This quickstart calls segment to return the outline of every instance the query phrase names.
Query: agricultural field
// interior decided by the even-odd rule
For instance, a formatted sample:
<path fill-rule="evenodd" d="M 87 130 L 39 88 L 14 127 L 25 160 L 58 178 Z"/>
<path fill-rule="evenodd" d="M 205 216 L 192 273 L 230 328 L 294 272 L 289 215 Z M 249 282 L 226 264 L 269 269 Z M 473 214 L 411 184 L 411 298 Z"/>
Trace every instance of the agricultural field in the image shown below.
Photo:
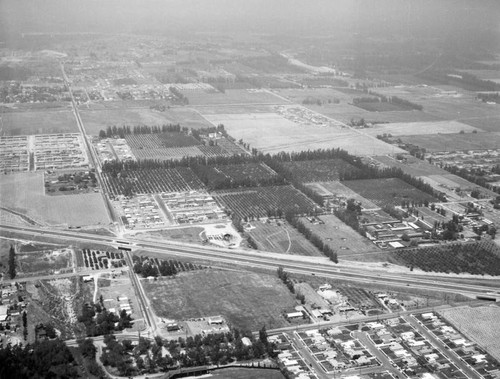
<path fill-rule="evenodd" d="M 217 188 L 218 185 L 229 182 L 241 183 L 242 182 L 252 182 L 259 183 L 263 181 L 270 180 L 278 175 L 274 171 L 262 163 L 247 163 L 243 164 L 235 164 L 212 166 L 208 166 L 202 173 L 204 176 L 204 183 L 210 188 Z"/>
<path fill-rule="evenodd" d="M 254 218 L 267 217 L 269 212 L 280 210 L 284 213 L 289 210 L 299 213 L 308 213 L 315 209 L 316 205 L 307 197 L 290 185 L 285 185 L 281 186 L 257 187 L 252 188 L 223 190 L 213 191 L 212 194 L 222 207 L 228 209 L 242 219 L 249 218 Z"/>
<path fill-rule="evenodd" d="M 403 153 L 404 151 L 377 139 L 348 128 L 334 127 L 323 127 L 316 125 L 304 125 L 293 122 L 275 113 L 252 113 L 250 114 L 230 114 L 204 115 L 213 125 L 224 124 L 226 131 L 237 140 L 241 139 L 264 153 L 276 153 L 282 151 L 301 151 L 311 149 L 328 148 L 341 148 L 352 154 L 365 155 L 382 155 L 392 153 Z"/>
<path fill-rule="evenodd" d="M 428 161 L 419 159 L 409 154 L 405 154 L 403 160 L 399 160 L 393 155 L 376 156 L 370 157 L 376 162 L 378 162 L 387 167 L 395 167 L 400 168 L 404 172 L 412 176 L 441 175 L 448 174 L 448 172 L 435 165 L 429 163 Z"/>
<path fill-rule="evenodd" d="M 153 282 L 143 281 L 144 288 L 149 297 L 152 306 L 158 316 L 170 319 L 181 320 L 189 318 L 206 317 L 221 314 L 232 327 L 248 330 L 258 330 L 264 325 L 269 329 L 286 326 L 288 323 L 283 316 L 283 312 L 292 309 L 296 304 L 295 298 L 286 287 L 276 276 L 239 271 L 226 271 L 210 269 L 180 274 L 171 279 Z"/>
<path fill-rule="evenodd" d="M 102 251 L 91 249 L 84 249 L 77 252 L 78 257 L 77 258 L 80 267 L 84 267 L 88 269 L 94 270 L 98 270 L 116 268 L 120 268 L 126 266 L 126 263 L 123 256 L 123 253 L 120 251 L 112 252 L 114 251 Z"/>
<path fill-rule="evenodd" d="M 500 320 L 500 308 L 495 306 L 483 306 L 474 308 L 468 307 L 452 308 L 439 311 L 440 315 L 442 316 L 468 338 L 477 343 L 496 359 L 500 361 L 500 330 L 498 327 L 498 320 Z"/>
<path fill-rule="evenodd" d="M 462 273 L 467 273 L 477 275 L 489 275 L 496 276 L 500 275 L 500 248 L 491 241 L 481 241 L 479 242 L 471 242 L 467 244 L 461 244 L 457 243 L 444 245 L 440 245 L 407 250 L 399 250 L 391 252 L 390 260 L 398 264 L 411 268 L 415 267 L 427 272 Z"/>
<path fill-rule="evenodd" d="M 110 222 L 102 196 L 97 193 L 76 195 L 57 197 L 44 195 L 44 184 L 43 173 L 18 173 L 20 174 L 4 175 L 0 183 L 0 191 L 2 195 L 0 198 L 0 206 L 22 214 L 35 223 L 51 225 L 85 226 L 86 225 L 108 225 Z"/>
<path fill-rule="evenodd" d="M 81 109 L 80 114 L 86 130 L 89 135 L 98 135 L 100 130 L 105 130 L 109 126 L 117 126 L 128 125 L 132 126 L 139 125 L 148 125 L 179 124 L 183 127 L 194 128 L 204 128 L 213 126 L 194 110 L 186 108 L 182 108 L 168 109 L 163 112 L 159 112 L 151 109 L 143 105 L 138 107 L 137 105 L 118 102 L 117 107 L 109 109 Z"/>
<path fill-rule="evenodd" d="M 289 172 L 293 174 L 294 179 L 298 180 L 301 182 L 316 182 L 337 181 L 346 173 L 358 172 L 359 169 L 341 159 L 325 159 L 323 160 L 300 161 L 284 162 L 282 164 Z"/>
<path fill-rule="evenodd" d="M 81 312 L 83 304 L 92 301 L 93 284 L 84 283 L 81 277 L 72 277 L 52 280 L 40 280 L 36 282 L 28 282 L 26 286 L 26 291 L 28 294 L 29 304 L 27 308 L 28 320 L 28 325 L 34 325 L 40 323 L 51 323 L 55 328 L 61 332 L 61 339 L 70 339 L 84 334 L 85 329 L 83 325 L 78 323 L 77 319 Z"/>
<path fill-rule="evenodd" d="M 500 145 L 500 133 L 485 132 L 481 133 L 467 133 L 428 135 L 420 135 L 404 136 L 400 137 L 403 142 L 412 144 L 424 148 L 429 152 L 452 151 L 477 150 L 486 150 L 497 149 Z"/>
<path fill-rule="evenodd" d="M 344 181 L 343 184 L 376 204 L 381 207 L 388 205 L 398 206 L 401 205 L 402 201 L 409 201 L 422 202 L 426 201 L 433 202 L 437 201 L 434 197 L 416 188 L 397 178 L 388 178 L 386 179 L 362 179 L 358 180 Z"/>
<path fill-rule="evenodd" d="M 130 188 L 134 194 L 145 194 L 165 192 L 180 192 L 203 189 L 204 185 L 198 178 L 190 168 L 180 167 L 172 169 L 148 169 L 132 171 L 127 171 L 126 177 L 114 177 L 108 173 L 103 173 L 103 178 L 109 192 L 114 196 L 123 195 L 126 188 Z"/>
<path fill-rule="evenodd" d="M 161 148 L 184 147 L 200 145 L 202 143 L 193 137 L 181 132 L 163 132 L 165 133 L 141 134 L 134 134 L 126 135 L 125 138 L 129 146 L 133 149 L 156 149 Z"/>
<path fill-rule="evenodd" d="M 70 133 L 78 133 L 78 127 L 74 116 L 70 109 L 58 110 L 45 110 L 34 111 L 2 112 L 2 135 L 14 136 L 19 135 L 47 134 Z"/>
<path fill-rule="evenodd" d="M 397 104 L 393 103 L 376 101 L 377 102 L 359 102 L 355 104 L 358 107 L 367 111 L 372 112 L 387 112 L 408 111 L 413 111 L 413 108 L 402 104 Z"/>
<path fill-rule="evenodd" d="M 278 253 L 304 255 L 307 256 L 322 256 L 320 251 L 294 228 L 283 220 L 269 220 L 267 221 L 257 221 L 249 222 L 252 227 L 247 229 L 246 234 L 251 237 L 257 246 L 258 250 L 270 251 Z"/>
<path fill-rule="evenodd" d="M 351 189 L 340 182 L 336 181 L 329 181 L 327 182 L 323 182 L 307 183 L 306 186 L 313 190 L 317 193 L 327 197 L 330 197 L 348 200 L 349 199 L 353 199 L 361 203 L 362 209 L 379 209 L 380 206 L 365 198 L 360 195 L 356 192 Z"/>
<path fill-rule="evenodd" d="M 252 89 L 232 90 L 227 89 L 224 93 L 217 92 L 209 93 L 201 91 L 191 92 L 183 91 L 184 95 L 188 98 L 190 106 L 202 111 L 202 107 L 206 105 L 233 104 L 281 104 L 285 102 L 282 99 L 265 90 Z"/>
<path fill-rule="evenodd" d="M 16 277 L 21 278 L 21 277 L 34 276 L 48 275 L 56 273 L 72 272 L 73 266 L 73 251 L 70 249 L 53 249 L 49 250 L 25 252 L 16 253 L 17 267 L 17 273 Z"/>
<path fill-rule="evenodd" d="M 386 134 L 389 134 L 393 136 L 404 136 L 444 134 L 454 134 L 462 132 L 468 134 L 473 132 L 471 131 L 483 132 L 469 125 L 456 121 L 436 121 L 434 122 L 407 122 L 383 124 L 377 124 L 372 127 L 363 129 L 363 132 L 369 135 L 374 136 Z"/>
<path fill-rule="evenodd" d="M 305 218 L 300 219 L 303 224 L 316 235 L 322 238 L 323 242 L 336 251 L 341 260 L 347 259 L 351 256 L 377 250 L 375 246 L 368 239 L 363 237 L 336 217 L 333 215 L 322 215 L 317 217 L 315 217 L 324 223 L 312 223 Z"/>

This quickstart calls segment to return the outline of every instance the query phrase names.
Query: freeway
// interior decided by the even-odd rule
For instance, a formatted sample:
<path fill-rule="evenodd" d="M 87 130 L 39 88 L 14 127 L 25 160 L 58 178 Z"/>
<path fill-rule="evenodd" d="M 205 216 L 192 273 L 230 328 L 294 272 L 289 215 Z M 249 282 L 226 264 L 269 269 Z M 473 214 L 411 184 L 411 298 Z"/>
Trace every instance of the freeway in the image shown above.
<path fill-rule="evenodd" d="M 324 257 L 306 257 L 258 251 L 248 251 L 237 249 L 228 249 L 169 241 L 146 241 L 135 238 L 119 239 L 128 242 L 126 246 L 143 251 L 161 254 L 167 256 L 206 260 L 233 265 L 237 265 L 260 269 L 273 270 L 281 266 L 290 273 L 313 275 L 325 278 L 350 280 L 363 283 L 407 287 L 422 290 L 458 293 L 473 297 L 479 294 L 497 290 L 498 286 L 498 279 L 486 279 L 478 284 L 478 280 L 450 278 L 442 276 L 431 276 L 417 275 L 410 272 L 404 273 L 389 273 L 382 270 L 376 271 L 371 268 L 353 266 L 353 263 L 334 264 Z M 117 247 L 118 243 L 116 237 L 98 235 L 62 230 L 51 230 L 26 226 L 0 225 L 0 230 L 27 235 L 30 240 L 43 239 L 47 237 L 69 240 L 73 242 L 96 243 Z"/>

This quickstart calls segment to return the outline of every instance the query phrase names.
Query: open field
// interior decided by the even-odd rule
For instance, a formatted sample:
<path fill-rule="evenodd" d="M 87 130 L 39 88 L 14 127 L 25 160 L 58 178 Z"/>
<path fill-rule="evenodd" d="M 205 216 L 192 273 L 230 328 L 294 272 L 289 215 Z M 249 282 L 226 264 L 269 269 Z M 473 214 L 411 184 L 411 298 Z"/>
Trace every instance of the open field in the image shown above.
<path fill-rule="evenodd" d="M 500 307 L 494 306 L 482 306 L 473 308 L 467 307 L 455 308 L 439 311 L 441 315 L 467 337 L 476 342 L 486 350 L 494 357 L 500 361 L 500 330 L 498 327 L 498 322 L 500 319 Z"/>
<path fill-rule="evenodd" d="M 500 133 L 482 132 L 484 133 L 448 134 L 444 135 L 440 134 L 436 135 L 421 135 L 405 136 L 401 137 L 401 140 L 406 143 L 410 143 L 426 149 L 428 152 L 449 151 L 472 150 L 482 150 L 497 149 L 500 145 Z"/>
<path fill-rule="evenodd" d="M 324 160 L 298 161 L 288 162 L 283 162 L 282 164 L 287 170 L 293 174 L 293 178 L 302 182 L 331 181 L 337 180 L 344 175 L 345 172 L 352 173 L 360 170 L 342 159 L 326 159 Z"/>
<path fill-rule="evenodd" d="M 323 224 L 315 224 L 311 223 L 305 218 L 301 218 L 301 222 L 316 235 L 322 238 L 323 242 L 328 245 L 337 252 L 339 259 L 349 259 L 349 256 L 377 250 L 376 246 L 367 239 L 363 237 L 336 217 L 333 215 L 324 215 L 316 217 L 325 223 Z"/>
<path fill-rule="evenodd" d="M 421 191 L 401 180 L 396 178 L 389 178 L 387 179 L 362 179 L 358 180 L 344 181 L 343 184 L 360 194 L 360 195 L 369 199 L 381 207 L 388 205 L 392 205 L 396 206 L 401 205 L 402 200 L 407 201 L 423 202 L 427 200 L 434 203 L 436 199 L 430 195 Z"/>
<path fill-rule="evenodd" d="M 178 320 L 191 318 L 221 315 L 234 327 L 247 330 L 258 330 L 264 325 L 269 329 L 281 327 L 288 324 L 282 315 L 283 311 L 291 310 L 296 304 L 295 298 L 286 287 L 276 276 L 238 271 L 205 270 L 179 274 L 173 279 L 154 282 L 143 281 L 144 288 L 149 297 L 153 308 L 158 316 Z"/>
<path fill-rule="evenodd" d="M 210 93 L 199 91 L 193 92 L 183 91 L 184 95 L 189 99 L 189 105 L 192 106 L 209 105 L 232 104 L 281 104 L 285 102 L 282 99 L 265 90 L 238 90 L 227 90 L 223 93 L 218 92 Z"/>
<path fill-rule="evenodd" d="M 210 374 L 208 376 L 204 376 L 204 378 L 217 379 L 232 379 L 236 378 L 241 379 L 283 379 L 285 378 L 282 373 L 278 370 L 265 369 L 247 368 L 228 368 L 226 369 L 221 369 L 214 371 Z"/>
<path fill-rule="evenodd" d="M 91 135 L 98 135 L 100 130 L 105 130 L 109 126 L 117 126 L 128 125 L 132 126 L 139 125 L 148 125 L 179 124 L 183 127 L 194 128 L 198 128 L 211 127 L 212 125 L 196 112 L 187 108 L 176 108 L 168 109 L 164 112 L 160 112 L 147 108 L 143 108 L 125 107 L 123 104 L 121 108 L 113 109 L 94 109 L 96 110 L 81 109 L 80 114 L 87 133 Z"/>
<path fill-rule="evenodd" d="M 280 209 L 284 214 L 289 210 L 293 211 L 300 214 L 305 214 L 315 209 L 316 205 L 310 199 L 290 185 L 284 185 L 280 186 L 258 187 L 213 191 L 212 194 L 221 207 L 229 209 L 235 214 L 242 219 L 249 218 L 268 217 L 270 212 L 275 212 Z"/>
<path fill-rule="evenodd" d="M 404 156 L 407 159 L 404 161 L 399 161 L 393 156 L 383 155 L 385 156 L 375 156 L 371 158 L 378 162 L 379 162 L 386 166 L 400 168 L 404 172 L 410 175 L 414 176 L 437 175 L 443 175 L 448 174 L 448 172 L 435 165 L 431 164 L 424 160 L 421 160 L 408 154 Z"/>
<path fill-rule="evenodd" d="M 237 140 L 242 139 L 247 143 L 265 153 L 274 153 L 282 151 L 300 151 L 309 149 L 330 148 L 339 148 L 344 149 L 353 154 L 366 155 L 380 155 L 397 152 L 403 152 L 403 150 L 385 143 L 377 139 L 347 128 L 333 127 L 324 127 L 313 125 L 303 125 L 295 123 L 275 113 L 254 113 L 250 114 L 222 114 L 205 116 L 213 125 L 224 124 L 229 134 Z"/>
<path fill-rule="evenodd" d="M 323 182 L 307 183 L 306 186 L 312 189 L 319 194 L 326 196 L 331 196 L 343 198 L 348 199 L 354 199 L 361 203 L 362 208 L 367 209 L 376 209 L 381 208 L 371 201 L 361 196 L 348 187 L 337 181 L 329 181 L 327 182 Z"/>
<path fill-rule="evenodd" d="M 9 135 L 53 134 L 62 133 L 77 133 L 78 130 L 75 118 L 72 112 L 68 110 L 61 110 L 57 111 L 47 110 L 39 110 L 41 111 L 9 112 L 1 113 L 2 125 L 2 134 Z"/>
<path fill-rule="evenodd" d="M 377 102 L 359 102 L 355 105 L 358 107 L 366 110 L 370 112 L 383 112 L 406 111 L 413 111 L 413 108 L 400 104 L 385 102 L 375 101 Z"/>
<path fill-rule="evenodd" d="M 50 250 L 40 251 L 25 253 L 20 253 L 16 254 L 17 264 L 17 277 L 44 275 L 48 275 L 58 271 L 62 272 L 65 271 L 72 272 L 64 269 L 71 270 L 73 266 L 72 255 L 72 251 L 69 249 L 56 250 L 52 249 Z"/>
<path fill-rule="evenodd" d="M 269 222 L 264 222 L 256 221 L 250 223 L 254 228 L 246 232 L 255 242 L 260 250 L 269 251 L 280 253 L 304 255 L 309 256 L 322 256 L 319 250 L 296 230 L 285 221 L 283 220 L 269 220 Z"/>
<path fill-rule="evenodd" d="M 370 128 L 363 129 L 364 132 L 370 135 L 374 136 L 386 134 L 390 134 L 393 136 L 418 135 L 441 134 L 458 133 L 462 131 L 466 133 L 470 133 L 474 130 L 482 131 L 471 126 L 455 121 L 439 121 L 435 122 L 407 122 L 384 124 L 377 124 Z"/>
<path fill-rule="evenodd" d="M 205 229 L 202 227 L 187 227 L 183 228 L 174 228 L 136 233 L 134 235 L 141 239 L 148 239 L 155 240 L 162 239 L 169 240 L 169 239 L 182 242 L 193 243 L 200 243 L 201 245 L 202 239 L 199 234 Z"/>
<path fill-rule="evenodd" d="M 18 173 L 20 174 L 3 175 L 0 184 L 0 191 L 2 195 L 0 198 L 0 206 L 23 214 L 39 223 L 45 224 L 56 225 L 65 224 L 75 226 L 93 225 L 97 224 L 108 225 L 110 221 L 101 195 L 97 193 L 76 195 L 71 195 L 60 197 L 48 196 L 44 195 L 43 173 Z"/>
<path fill-rule="evenodd" d="M 495 193 L 485 188 L 470 182 L 456 175 L 452 174 L 445 174 L 441 175 L 431 175 L 418 177 L 438 190 L 444 192 L 448 195 L 449 192 L 452 198 L 461 197 L 456 193 L 456 189 L 460 189 L 462 191 L 471 191 L 476 188 L 480 193 L 482 197 L 491 197 L 493 198 L 497 196 Z M 471 200 L 472 198 L 467 197 L 461 200 Z"/>

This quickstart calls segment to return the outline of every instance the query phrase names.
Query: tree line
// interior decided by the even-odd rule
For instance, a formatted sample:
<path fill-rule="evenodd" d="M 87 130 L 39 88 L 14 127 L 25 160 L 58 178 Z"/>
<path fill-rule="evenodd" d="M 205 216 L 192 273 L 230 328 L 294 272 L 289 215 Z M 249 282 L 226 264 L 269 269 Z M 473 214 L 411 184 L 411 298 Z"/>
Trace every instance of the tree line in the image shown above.
<path fill-rule="evenodd" d="M 114 126 L 109 126 L 104 130 L 100 130 L 99 135 L 100 138 L 111 138 L 117 136 L 124 139 L 126 135 L 155 134 L 171 132 L 181 132 L 187 133 L 189 129 L 185 127 L 181 128 L 180 124 L 164 124 L 162 125 L 154 125 L 150 126 L 146 125 L 136 125 L 132 127 L 128 125 L 120 126 L 112 125 Z"/>

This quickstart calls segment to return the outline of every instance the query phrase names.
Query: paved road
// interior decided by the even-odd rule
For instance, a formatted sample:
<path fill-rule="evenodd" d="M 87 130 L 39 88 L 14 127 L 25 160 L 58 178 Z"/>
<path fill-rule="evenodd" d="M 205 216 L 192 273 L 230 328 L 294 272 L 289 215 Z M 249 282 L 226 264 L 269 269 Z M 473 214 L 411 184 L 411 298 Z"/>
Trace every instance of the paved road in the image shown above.
<path fill-rule="evenodd" d="M 435 347 L 461 370 L 467 377 L 474 379 L 483 379 L 483 377 L 473 370 L 463 361 L 454 353 L 449 350 L 445 344 L 437 338 L 426 328 L 422 325 L 411 315 L 408 315 L 403 317 L 404 320 L 412 326 L 429 341 L 431 342 L 434 347 Z"/>
<path fill-rule="evenodd" d="M 371 354 L 377 358 L 380 363 L 384 366 L 386 370 L 390 371 L 392 375 L 396 378 L 404 378 L 404 374 L 397 369 L 392 364 L 391 360 L 380 350 L 376 347 L 366 332 L 357 331 L 353 331 L 353 336 L 359 340 L 368 350 Z"/>
<path fill-rule="evenodd" d="M 125 246 L 146 252 L 153 252 L 167 256 L 206 260 L 229 264 L 270 270 L 274 270 L 281 266 L 288 272 L 334 279 L 343 279 L 372 285 L 377 284 L 416 288 L 421 290 L 438 291 L 452 293 L 460 293 L 474 298 L 478 294 L 497 290 L 497 280 L 483 280 L 484 285 L 470 284 L 468 279 L 461 280 L 456 278 L 450 280 L 442 276 L 427 276 L 408 273 L 401 274 L 382 271 L 375 271 L 366 267 L 356 267 L 349 263 L 334 264 L 324 257 L 307 257 L 258 251 L 247 251 L 239 249 L 228 249 L 169 241 L 146 241 L 137 238 L 119 239 L 128 242 Z M 51 230 L 34 227 L 24 227 L 8 225 L 0 225 L 0 230 L 8 231 L 26 235 L 31 240 L 43 239 L 44 236 L 66 240 L 97 243 L 116 247 L 118 244 L 115 237 L 60 230 Z M 475 278 L 474 283 L 479 282 Z"/>

